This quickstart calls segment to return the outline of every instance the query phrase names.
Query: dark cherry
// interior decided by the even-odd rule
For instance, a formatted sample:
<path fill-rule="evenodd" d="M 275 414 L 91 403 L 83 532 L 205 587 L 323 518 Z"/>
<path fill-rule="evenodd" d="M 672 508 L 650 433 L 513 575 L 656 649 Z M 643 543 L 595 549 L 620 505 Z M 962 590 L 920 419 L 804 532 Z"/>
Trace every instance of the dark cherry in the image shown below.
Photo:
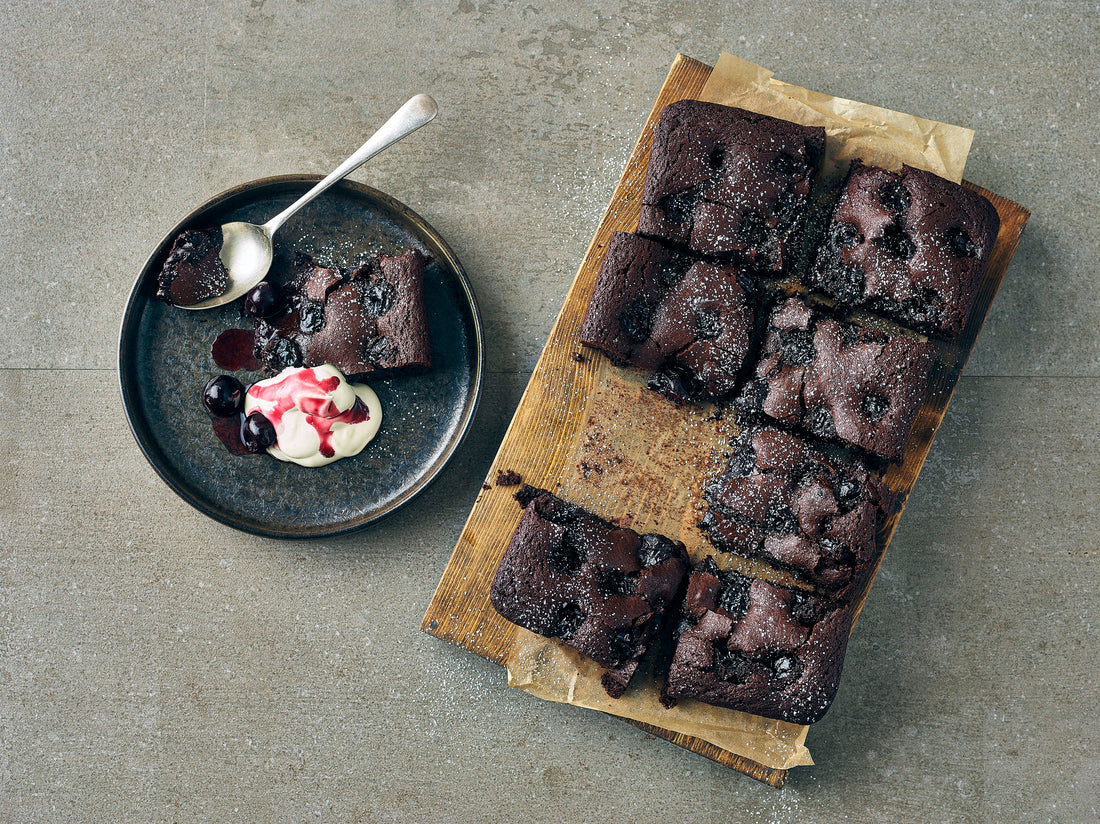
<path fill-rule="evenodd" d="M 244 309 L 251 316 L 264 318 L 269 317 L 280 311 L 284 305 L 284 297 L 282 289 L 276 284 L 268 281 L 262 281 L 246 294 L 244 301 Z"/>
<path fill-rule="evenodd" d="M 739 620 L 747 611 L 750 604 L 749 583 L 746 579 L 738 578 L 728 578 L 723 589 L 719 594 L 717 603 L 718 607 L 722 609 Z"/>
<path fill-rule="evenodd" d="M 561 538 L 550 547 L 547 560 L 551 567 L 562 575 L 574 575 L 579 571 L 585 560 L 585 554 L 573 532 L 567 530 L 562 534 Z"/>
<path fill-rule="evenodd" d="M 773 669 L 776 679 L 780 681 L 786 681 L 796 679 L 801 673 L 802 667 L 797 658 L 789 655 L 785 655 L 777 657 L 773 663 Z"/>
<path fill-rule="evenodd" d="M 798 534 L 800 530 L 800 525 L 795 513 L 784 503 L 773 503 L 766 512 L 764 526 L 769 533 L 786 535 Z"/>
<path fill-rule="evenodd" d="M 620 327 L 631 341 L 638 343 L 645 341 L 649 337 L 652 321 L 652 310 L 642 298 L 638 298 L 626 307 L 619 318 Z"/>
<path fill-rule="evenodd" d="M 274 445 L 277 439 L 274 427 L 268 419 L 259 412 L 254 411 L 245 418 L 242 428 L 242 440 L 250 453 L 259 453 Z"/>
<path fill-rule="evenodd" d="M 903 231 L 899 225 L 895 223 L 885 228 L 878 242 L 895 255 L 904 260 L 912 258 L 916 251 L 916 245 L 908 234 Z"/>
<path fill-rule="evenodd" d="M 647 388 L 658 393 L 675 405 L 681 406 L 700 394 L 700 387 L 691 371 L 682 365 L 673 362 L 662 366 L 651 378 L 647 383 Z"/>
<path fill-rule="evenodd" d="M 205 386 L 202 397 L 204 407 L 212 414 L 222 417 L 229 417 L 239 412 L 242 407 L 244 394 L 244 386 L 235 378 L 228 375 L 220 375 L 211 379 Z"/>
<path fill-rule="evenodd" d="M 860 495 L 862 488 L 860 484 L 856 479 L 848 477 L 840 477 L 837 483 L 835 489 L 838 500 L 842 503 L 846 504 L 854 500 Z"/>
<path fill-rule="evenodd" d="M 889 400 L 883 395 L 873 392 L 868 392 L 863 398 L 860 405 L 863 413 L 865 417 L 872 421 L 877 421 L 881 419 L 889 409 Z"/>
<path fill-rule="evenodd" d="M 779 330 L 779 337 L 781 357 L 784 364 L 791 367 L 798 367 L 806 365 L 814 361 L 817 357 L 813 330 L 796 328 L 789 330 Z"/>
<path fill-rule="evenodd" d="M 880 200 L 883 206 L 889 211 L 896 214 L 904 211 L 909 208 L 911 201 L 910 193 L 900 181 L 895 183 L 889 183 L 883 186 L 879 193 Z"/>
<path fill-rule="evenodd" d="M 835 225 L 832 230 L 831 239 L 832 244 L 838 248 L 847 248 L 856 246 L 863 242 L 864 238 L 858 227 L 851 223 L 843 222 Z"/>
<path fill-rule="evenodd" d="M 757 456 L 750 439 L 742 444 L 730 455 L 728 466 L 728 472 L 737 477 L 745 477 L 751 474 L 756 467 L 757 461 Z"/>
<path fill-rule="evenodd" d="M 626 596 L 630 596 L 634 594 L 636 587 L 636 580 L 622 571 L 623 570 L 613 569 L 604 573 L 600 581 L 600 586 L 606 592 L 613 595 Z"/>
<path fill-rule="evenodd" d="M 825 405 L 819 405 L 807 410 L 803 418 L 803 425 L 813 434 L 826 439 L 835 438 L 837 434 L 831 411 Z"/>
<path fill-rule="evenodd" d="M 302 300 L 299 307 L 299 328 L 302 333 L 307 334 L 314 334 L 320 331 L 324 328 L 326 321 L 323 305 L 319 303 L 309 300 Z"/>
<path fill-rule="evenodd" d="M 712 642 L 714 651 L 714 668 L 721 679 L 737 684 L 744 683 L 752 676 L 754 669 L 753 665 L 742 653 L 728 649 L 728 639 L 720 638 Z"/>
<path fill-rule="evenodd" d="M 370 285 L 364 292 L 363 301 L 368 311 L 374 316 L 379 317 L 387 313 L 393 305 L 396 297 L 396 287 L 388 281 L 380 279 Z"/>
<path fill-rule="evenodd" d="M 612 638 L 610 644 L 612 656 L 617 661 L 624 662 L 632 658 L 635 652 L 636 643 L 633 633 L 627 628 L 616 633 Z"/>
<path fill-rule="evenodd" d="M 567 641 L 573 637 L 586 619 L 586 615 L 580 604 L 576 602 L 569 602 L 562 606 L 557 615 L 552 634 L 561 639 Z"/>
<path fill-rule="evenodd" d="M 648 533 L 642 535 L 637 553 L 640 563 L 647 568 L 659 565 L 672 558 L 675 553 L 675 548 L 671 541 L 657 534 Z"/>
<path fill-rule="evenodd" d="M 953 227 L 947 230 L 946 235 L 948 245 L 956 257 L 970 257 L 974 258 L 979 256 L 979 250 L 967 232 L 963 229 L 959 227 Z"/>

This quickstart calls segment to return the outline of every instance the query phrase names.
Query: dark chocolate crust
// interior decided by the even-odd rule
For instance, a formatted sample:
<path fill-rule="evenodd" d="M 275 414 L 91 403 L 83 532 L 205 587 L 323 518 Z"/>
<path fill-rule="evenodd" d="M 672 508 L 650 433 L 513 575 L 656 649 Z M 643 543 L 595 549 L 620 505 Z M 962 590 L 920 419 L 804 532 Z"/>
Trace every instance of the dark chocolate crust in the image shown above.
<path fill-rule="evenodd" d="M 158 278 L 157 298 L 177 306 L 191 306 L 202 301 L 222 295 L 228 287 L 228 271 L 220 258 L 223 237 L 220 226 L 206 229 L 182 231 L 176 238 Z"/>
<path fill-rule="evenodd" d="M 257 320 L 255 354 L 267 374 L 275 374 L 287 367 L 312 366 L 331 363 L 351 378 L 378 372 L 409 368 L 427 369 L 432 363 L 424 293 L 424 271 L 429 259 L 418 250 L 411 249 L 399 256 L 377 255 L 362 265 L 348 269 L 318 266 L 307 255 L 299 255 L 287 288 L 287 308 L 280 316 Z"/>
<path fill-rule="evenodd" d="M 738 398 L 739 409 L 748 414 L 762 414 L 781 423 L 796 426 L 816 436 L 858 448 L 889 461 L 901 460 L 915 415 L 926 395 L 936 356 L 936 345 L 902 333 L 888 333 L 837 320 L 811 307 L 797 295 L 779 303 L 769 318 L 753 379 Z"/>
<path fill-rule="evenodd" d="M 957 338 L 969 318 L 999 231 L 999 216 L 990 202 L 978 193 L 926 171 L 904 166 L 896 173 L 854 161 L 832 214 L 825 238 L 808 275 L 808 285 L 846 307 L 864 307 L 918 331 L 951 340 Z"/>
<path fill-rule="evenodd" d="M 710 556 L 691 572 L 677 635 L 677 641 L 664 694 L 669 698 L 689 698 L 795 724 L 813 724 L 823 716 L 835 698 L 852 621 L 851 607 L 718 568 Z"/>
<path fill-rule="evenodd" d="M 723 398 L 734 391 L 755 338 L 757 298 L 752 283 L 735 267 L 691 260 L 655 242 L 635 235 L 615 232 L 611 239 L 580 332 L 581 343 L 598 348 L 616 360 L 656 373 L 649 386 L 674 401 Z"/>
<path fill-rule="evenodd" d="M 833 450 L 818 448 L 791 434 L 767 426 L 744 430 L 731 444 L 732 449 L 725 471 L 705 484 L 704 497 L 709 509 L 698 525 L 713 546 L 722 551 L 764 560 L 815 586 L 831 598 L 846 600 L 859 594 L 880 555 L 876 535 L 885 518 L 895 510 L 896 496 L 862 462 Z"/>
<path fill-rule="evenodd" d="M 686 99 L 667 106 L 655 128 L 637 233 L 656 237 L 702 255 L 734 259 L 762 273 L 775 274 L 786 272 L 798 255 L 811 185 L 823 155 L 825 134 L 822 127 L 810 127 L 732 107 Z"/>
<path fill-rule="evenodd" d="M 557 638 L 607 669 L 602 684 L 613 697 L 621 696 L 656 634 L 666 609 L 677 601 L 690 566 L 683 544 L 655 534 L 640 535 L 629 528 L 620 528 L 543 490 L 525 485 L 514 496 L 526 508 L 491 584 L 490 602 L 505 619 L 540 635 Z"/>

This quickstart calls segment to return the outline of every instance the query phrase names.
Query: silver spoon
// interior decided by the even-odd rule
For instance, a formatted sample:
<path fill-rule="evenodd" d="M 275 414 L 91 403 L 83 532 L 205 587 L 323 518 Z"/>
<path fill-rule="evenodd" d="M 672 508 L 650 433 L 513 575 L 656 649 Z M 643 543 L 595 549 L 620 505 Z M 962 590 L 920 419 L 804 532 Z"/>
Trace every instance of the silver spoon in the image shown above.
<path fill-rule="evenodd" d="M 354 153 L 332 172 L 286 209 L 261 226 L 245 222 L 232 222 L 221 225 L 223 240 L 219 257 L 228 271 L 229 286 L 222 295 L 180 308 L 195 310 L 211 308 L 228 303 L 243 295 L 264 279 L 270 268 L 273 256 L 272 235 L 297 211 L 377 154 L 434 119 L 438 111 L 436 101 L 426 94 L 418 94 L 409 100 Z"/>

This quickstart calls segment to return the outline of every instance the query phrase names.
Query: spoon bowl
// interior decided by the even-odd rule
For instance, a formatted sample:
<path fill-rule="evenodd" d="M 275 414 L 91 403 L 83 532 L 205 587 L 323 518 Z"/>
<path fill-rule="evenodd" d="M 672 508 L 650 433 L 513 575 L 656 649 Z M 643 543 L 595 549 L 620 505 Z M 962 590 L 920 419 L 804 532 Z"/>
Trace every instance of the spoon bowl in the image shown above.
<path fill-rule="evenodd" d="M 221 228 L 223 240 L 219 257 L 229 273 L 229 287 L 220 295 L 182 308 L 197 310 L 211 308 L 230 302 L 244 295 L 265 278 L 273 261 L 273 242 L 271 233 L 263 226 L 240 221 L 223 224 Z"/>
<path fill-rule="evenodd" d="M 297 211 L 377 154 L 434 119 L 439 110 L 433 98 L 425 94 L 418 94 L 405 103 L 397 112 L 354 153 L 332 172 L 286 209 L 261 226 L 241 221 L 221 225 L 223 239 L 219 257 L 228 274 L 228 287 L 222 294 L 193 304 L 175 304 L 181 308 L 195 310 L 213 308 L 230 302 L 244 295 L 266 277 L 273 259 L 273 234 Z"/>

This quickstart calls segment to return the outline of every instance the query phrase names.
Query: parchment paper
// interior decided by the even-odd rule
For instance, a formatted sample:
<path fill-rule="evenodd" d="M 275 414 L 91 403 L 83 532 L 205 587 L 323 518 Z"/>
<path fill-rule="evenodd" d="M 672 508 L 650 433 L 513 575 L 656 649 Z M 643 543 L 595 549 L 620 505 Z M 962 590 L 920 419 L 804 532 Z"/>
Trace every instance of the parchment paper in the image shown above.
<path fill-rule="evenodd" d="M 699 422 L 707 420 L 701 410 L 680 410 L 629 382 L 621 371 L 609 366 L 586 405 L 589 425 L 574 448 L 558 493 L 606 517 L 624 504 L 634 516 L 631 526 L 639 531 L 655 531 L 684 541 L 694 562 L 712 550 L 693 527 L 699 516 L 686 503 L 705 463 L 714 461 L 727 436 L 712 428 L 707 438 Z M 827 179 L 840 179 L 853 157 L 895 170 L 904 162 L 960 182 L 974 131 L 817 93 L 773 79 L 772 72 L 723 52 L 699 99 L 736 106 L 809 125 L 824 125 L 828 136 L 822 174 Z M 810 728 L 686 700 L 667 710 L 658 701 L 660 682 L 640 669 L 625 696 L 611 699 L 600 685 L 601 668 L 593 662 L 558 643 L 519 628 L 507 662 L 509 685 L 545 699 L 597 710 L 696 737 L 770 768 L 787 769 L 814 763 L 804 742 Z M 665 438 L 661 453 L 678 455 L 675 465 L 652 463 L 644 445 Z M 655 505 L 650 495 L 635 508 L 633 498 L 656 483 L 668 490 Z M 789 577 L 752 566 L 748 571 L 789 585 Z M 744 567 L 737 559 L 719 558 L 719 563 Z M 618 427 L 607 424 L 617 416 L 624 418 Z M 669 437 L 680 438 L 670 450 Z M 597 432 L 592 421 L 604 422 Z"/>
<path fill-rule="evenodd" d="M 703 100 L 738 107 L 811 126 L 824 126 L 827 135 L 823 174 L 835 177 L 846 172 L 850 160 L 857 158 L 874 165 L 895 170 L 903 163 L 927 170 L 958 183 L 962 181 L 963 172 L 974 134 L 973 130 L 932 121 L 911 115 L 815 92 L 776 80 L 770 70 L 723 52 L 699 97 Z"/>

